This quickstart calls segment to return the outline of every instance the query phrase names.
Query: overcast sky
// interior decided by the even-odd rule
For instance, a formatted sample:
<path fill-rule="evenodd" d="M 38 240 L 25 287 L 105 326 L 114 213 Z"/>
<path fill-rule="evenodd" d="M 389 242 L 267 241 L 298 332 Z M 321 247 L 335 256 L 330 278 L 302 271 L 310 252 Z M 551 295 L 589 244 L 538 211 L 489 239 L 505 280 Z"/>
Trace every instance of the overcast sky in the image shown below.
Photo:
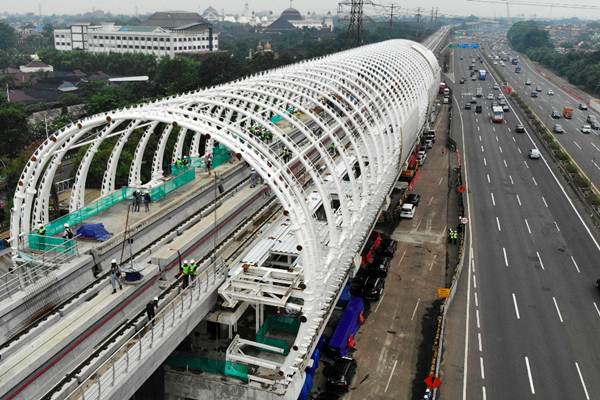
<path fill-rule="evenodd" d="M 244 8 L 244 0 L 129 0 L 0 0 L 0 11 L 15 12 L 37 12 L 40 3 L 43 14 L 71 14 L 99 9 L 115 13 L 134 14 L 137 7 L 140 13 L 145 13 L 162 10 L 178 10 L 195 11 L 202 10 L 211 5 L 219 10 L 224 9 L 226 13 L 241 13 Z M 487 4 L 471 2 L 464 0 L 405 0 L 398 2 L 387 0 L 377 0 L 376 3 L 387 4 L 393 3 L 403 9 L 412 11 L 418 7 L 423 7 L 423 14 L 430 13 L 432 7 L 439 7 L 441 13 L 456 15 L 467 15 L 472 13 L 476 15 L 487 16 L 506 16 L 506 7 L 501 4 Z M 527 16 L 556 17 L 577 16 L 591 18 L 600 18 L 600 10 L 578 10 L 570 8 L 556 8 L 524 6 L 511 6 L 511 15 L 523 14 Z M 330 11 L 334 14 L 337 10 L 337 1 L 331 0 L 296 0 L 292 5 L 303 13 L 307 11 L 325 12 Z M 250 11 L 272 10 L 277 14 L 290 5 L 289 0 L 247 0 Z M 600 0 L 556 0 L 555 3 L 574 4 L 600 5 Z M 542 0 L 536 2 L 548 3 Z"/>

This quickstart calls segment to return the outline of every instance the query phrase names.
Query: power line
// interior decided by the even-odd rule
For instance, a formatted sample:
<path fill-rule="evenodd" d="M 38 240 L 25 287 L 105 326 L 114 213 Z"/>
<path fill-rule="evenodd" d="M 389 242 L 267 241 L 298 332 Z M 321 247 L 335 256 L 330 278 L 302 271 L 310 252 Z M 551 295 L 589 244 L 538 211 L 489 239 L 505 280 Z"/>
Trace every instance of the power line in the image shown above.
<path fill-rule="evenodd" d="M 348 32 L 350 37 L 354 39 L 356 45 L 359 45 L 361 42 L 361 36 L 363 17 L 363 6 L 364 0 L 351 0 L 350 21 L 348 28 Z"/>

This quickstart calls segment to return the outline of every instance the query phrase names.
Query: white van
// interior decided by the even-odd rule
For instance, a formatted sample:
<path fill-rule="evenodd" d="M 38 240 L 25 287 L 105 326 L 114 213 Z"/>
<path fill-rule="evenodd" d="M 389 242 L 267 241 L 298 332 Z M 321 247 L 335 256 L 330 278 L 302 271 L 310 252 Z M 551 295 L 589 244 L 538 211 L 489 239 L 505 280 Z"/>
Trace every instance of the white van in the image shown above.
<path fill-rule="evenodd" d="M 401 208 L 400 216 L 401 218 L 412 219 L 414 216 L 415 211 L 415 207 L 413 204 L 409 203 L 404 203 Z"/>

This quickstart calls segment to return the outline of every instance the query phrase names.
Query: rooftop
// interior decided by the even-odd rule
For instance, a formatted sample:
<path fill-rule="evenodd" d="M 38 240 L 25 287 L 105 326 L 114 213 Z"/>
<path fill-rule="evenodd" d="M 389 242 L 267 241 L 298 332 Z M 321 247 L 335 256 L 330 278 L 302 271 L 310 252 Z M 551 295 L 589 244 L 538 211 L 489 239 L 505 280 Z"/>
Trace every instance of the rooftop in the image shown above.
<path fill-rule="evenodd" d="M 196 12 L 174 11 L 168 11 L 166 12 L 157 12 L 151 15 L 145 22 L 146 25 L 173 29 L 179 27 L 196 23 L 210 24 Z"/>

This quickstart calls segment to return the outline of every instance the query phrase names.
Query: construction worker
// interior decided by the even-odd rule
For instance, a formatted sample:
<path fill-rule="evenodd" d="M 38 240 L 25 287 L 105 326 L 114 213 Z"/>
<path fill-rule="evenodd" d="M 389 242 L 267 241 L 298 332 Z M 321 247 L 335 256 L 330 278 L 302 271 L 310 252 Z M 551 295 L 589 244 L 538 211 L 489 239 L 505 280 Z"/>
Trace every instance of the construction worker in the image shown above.
<path fill-rule="evenodd" d="M 158 297 L 155 297 L 151 302 L 147 303 L 146 308 L 147 316 L 149 321 L 151 321 L 151 322 L 154 327 L 154 321 L 156 309 L 158 308 Z"/>
<path fill-rule="evenodd" d="M 282 157 L 285 163 L 289 162 L 289 161 L 291 157 L 291 152 L 286 146 L 282 151 Z"/>
<path fill-rule="evenodd" d="M 331 155 L 335 155 L 336 153 L 336 146 L 334 142 L 332 142 L 329 146 L 329 151 Z"/>
<path fill-rule="evenodd" d="M 116 288 L 118 283 L 118 285 L 120 290 L 122 290 L 122 285 L 120 280 L 121 272 L 116 260 L 117 259 L 112 259 L 111 264 L 110 271 L 110 275 L 111 283 L 113 290 L 113 294 L 117 292 Z"/>
<path fill-rule="evenodd" d="M 62 235 L 63 239 L 69 240 L 74 238 L 73 237 L 75 236 L 68 223 L 65 223 L 64 226 L 64 230 Z"/>
<path fill-rule="evenodd" d="M 185 288 L 189 285 L 190 271 L 190 265 L 188 260 L 187 259 L 183 261 L 182 270 L 182 287 Z"/>
<path fill-rule="evenodd" d="M 258 175 L 254 168 L 251 168 L 250 181 L 250 187 L 254 188 L 257 184 L 258 180 Z"/>
<path fill-rule="evenodd" d="M 36 233 L 41 236 L 45 236 L 46 232 L 46 229 L 44 225 L 40 223 L 37 228 Z"/>
<path fill-rule="evenodd" d="M 197 270 L 198 266 L 195 260 L 191 258 L 190 263 L 190 279 L 192 283 L 194 282 L 197 274 Z"/>

